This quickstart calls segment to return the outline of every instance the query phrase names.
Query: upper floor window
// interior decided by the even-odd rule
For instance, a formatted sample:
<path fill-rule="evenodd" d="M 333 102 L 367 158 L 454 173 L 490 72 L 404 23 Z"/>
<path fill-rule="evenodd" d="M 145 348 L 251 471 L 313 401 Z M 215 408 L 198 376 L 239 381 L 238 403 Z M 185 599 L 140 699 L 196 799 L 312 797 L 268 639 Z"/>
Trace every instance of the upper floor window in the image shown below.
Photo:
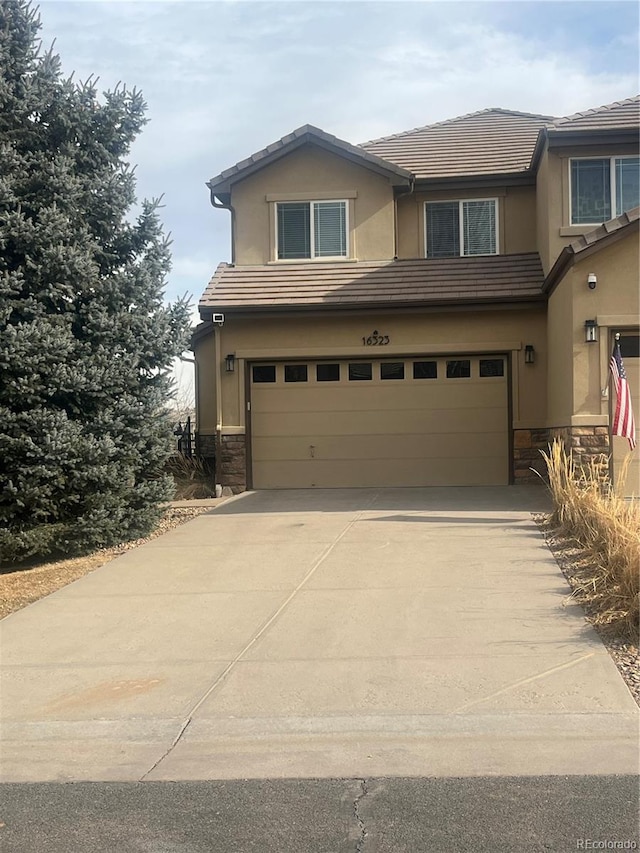
<path fill-rule="evenodd" d="M 280 260 L 347 257 L 347 203 L 343 201 L 324 201 L 322 202 L 297 202 L 277 204 L 277 258 Z"/>
<path fill-rule="evenodd" d="M 571 225 L 590 224 L 597 225 L 609 220 L 640 204 L 640 157 L 623 157 L 576 159 L 571 160 L 570 170 L 571 182 Z"/>
<path fill-rule="evenodd" d="M 497 199 L 492 199 L 438 202 L 427 202 L 425 206 L 426 241 L 426 257 L 431 258 L 440 258 L 458 256 L 491 255 L 498 253 L 497 222 Z"/>

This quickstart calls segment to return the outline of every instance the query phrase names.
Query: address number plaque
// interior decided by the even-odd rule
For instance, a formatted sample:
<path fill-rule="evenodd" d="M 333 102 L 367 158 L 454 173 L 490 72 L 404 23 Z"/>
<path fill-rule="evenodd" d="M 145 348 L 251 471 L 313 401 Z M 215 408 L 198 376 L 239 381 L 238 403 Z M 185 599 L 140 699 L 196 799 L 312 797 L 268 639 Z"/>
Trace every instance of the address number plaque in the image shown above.
<path fill-rule="evenodd" d="M 382 335 L 376 330 L 374 330 L 371 335 L 362 337 L 362 341 L 363 345 L 368 346 L 384 346 L 390 344 L 390 339 L 388 335 Z"/>

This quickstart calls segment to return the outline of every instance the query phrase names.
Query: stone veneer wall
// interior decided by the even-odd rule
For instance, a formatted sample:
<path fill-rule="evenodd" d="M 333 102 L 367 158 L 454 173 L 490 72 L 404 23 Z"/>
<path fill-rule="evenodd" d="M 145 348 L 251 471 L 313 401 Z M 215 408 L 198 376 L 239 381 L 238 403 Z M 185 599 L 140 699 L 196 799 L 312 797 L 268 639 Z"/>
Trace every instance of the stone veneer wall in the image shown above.
<path fill-rule="evenodd" d="M 213 435 L 196 433 L 196 454 L 200 457 L 210 460 L 215 460 L 216 456 L 216 436 L 214 433 Z"/>
<path fill-rule="evenodd" d="M 608 457 L 610 453 L 609 429 L 605 426 L 586 426 L 582 427 L 560 427 L 541 429 L 530 429 L 514 430 L 514 483 L 540 482 L 540 478 L 530 469 L 533 468 L 545 477 L 546 465 L 540 451 L 548 452 L 548 445 L 557 437 L 563 441 L 567 453 L 572 453 L 574 464 L 579 468 L 584 464 L 588 464 L 591 459 L 604 455 Z"/>
<path fill-rule="evenodd" d="M 544 476 L 546 472 L 546 464 L 539 450 L 547 451 L 551 438 L 549 429 L 544 428 L 540 429 L 522 429 L 514 430 L 513 441 L 514 484 L 531 483 L 541 483 L 542 481 L 535 471 Z"/>
<path fill-rule="evenodd" d="M 246 490 L 246 447 L 244 435 L 222 435 L 216 466 L 216 481 L 224 487 L 229 487 L 235 495 Z"/>

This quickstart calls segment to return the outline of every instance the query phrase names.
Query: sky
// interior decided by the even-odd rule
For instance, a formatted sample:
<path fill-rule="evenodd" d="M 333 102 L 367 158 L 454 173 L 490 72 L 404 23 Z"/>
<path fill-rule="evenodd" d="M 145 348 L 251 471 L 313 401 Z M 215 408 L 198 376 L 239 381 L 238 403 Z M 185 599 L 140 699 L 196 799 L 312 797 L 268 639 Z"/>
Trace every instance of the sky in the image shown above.
<path fill-rule="evenodd" d="M 149 122 L 131 150 L 130 161 L 137 166 L 138 198 L 163 197 L 162 220 L 172 237 L 173 269 L 165 288 L 168 301 L 190 294 L 197 322 L 197 301 L 219 262 L 230 260 L 230 214 L 211 207 L 205 181 L 303 124 L 312 124 L 354 144 L 489 107 L 561 116 L 632 96 L 640 90 L 638 60 L 639 5 L 635 2 L 569 0 L 565 2 L 430 2 L 426 0 L 253 2 L 249 0 L 144 0 L 135 3 L 128 0 L 39 0 L 43 47 L 54 42 L 65 75 L 74 73 L 77 80 L 97 75 L 101 89 L 112 89 L 118 82 L 143 90 Z M 189 384 L 188 369 L 183 369 L 180 382 Z"/>

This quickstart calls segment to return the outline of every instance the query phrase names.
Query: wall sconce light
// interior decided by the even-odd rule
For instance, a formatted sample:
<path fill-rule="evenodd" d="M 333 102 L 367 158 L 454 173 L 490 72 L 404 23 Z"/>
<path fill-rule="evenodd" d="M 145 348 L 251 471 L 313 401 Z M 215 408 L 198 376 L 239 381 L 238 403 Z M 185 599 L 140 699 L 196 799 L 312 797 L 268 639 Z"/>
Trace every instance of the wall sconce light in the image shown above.
<path fill-rule="evenodd" d="M 535 350 L 533 345 L 525 345 L 524 352 L 524 360 L 526 364 L 533 364 L 535 361 Z"/>
<path fill-rule="evenodd" d="M 225 356 L 225 368 L 226 372 L 233 372 L 235 367 L 235 354 L 232 353 Z"/>
<path fill-rule="evenodd" d="M 587 282 L 589 289 L 594 290 L 597 285 L 597 277 L 594 272 L 589 273 L 587 278 Z"/>
<path fill-rule="evenodd" d="M 598 342 L 598 329 L 597 322 L 594 318 L 590 320 L 586 320 L 584 325 L 585 327 L 585 342 L 589 343 Z"/>

